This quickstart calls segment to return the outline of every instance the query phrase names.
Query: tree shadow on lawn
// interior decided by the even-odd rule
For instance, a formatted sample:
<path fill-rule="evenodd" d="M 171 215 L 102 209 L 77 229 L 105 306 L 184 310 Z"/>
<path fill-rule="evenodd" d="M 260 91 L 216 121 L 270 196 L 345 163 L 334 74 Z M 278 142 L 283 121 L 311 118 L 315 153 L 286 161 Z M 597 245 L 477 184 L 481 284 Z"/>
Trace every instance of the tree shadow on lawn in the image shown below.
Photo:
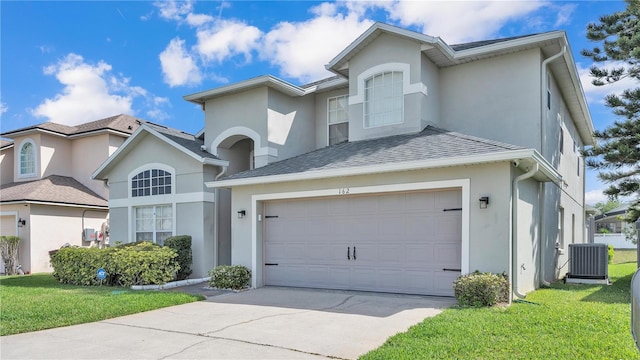
<path fill-rule="evenodd" d="M 599 287 L 600 289 L 582 298 L 581 301 L 592 302 L 608 303 L 612 304 L 616 303 L 625 304 L 630 304 L 630 286 L 633 274 L 629 274 L 629 275 L 618 278 L 610 285 L 590 285 L 580 286 L 575 290 L 583 290 L 588 288 L 584 286 L 593 287 Z"/>

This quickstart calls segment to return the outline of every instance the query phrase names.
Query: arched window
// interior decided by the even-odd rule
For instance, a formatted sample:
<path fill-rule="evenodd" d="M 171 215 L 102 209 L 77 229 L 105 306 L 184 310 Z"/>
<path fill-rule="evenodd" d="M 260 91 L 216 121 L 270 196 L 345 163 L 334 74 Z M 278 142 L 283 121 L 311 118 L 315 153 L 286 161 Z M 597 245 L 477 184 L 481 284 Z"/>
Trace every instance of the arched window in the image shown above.
<path fill-rule="evenodd" d="M 131 196 L 134 197 L 157 195 L 171 194 L 172 190 L 172 174 L 167 171 L 159 169 L 143 170 L 131 178 Z"/>
<path fill-rule="evenodd" d="M 34 142 L 28 139 L 29 140 L 25 140 L 20 148 L 19 169 L 19 176 L 36 176 L 36 148 Z"/>
<path fill-rule="evenodd" d="M 403 103 L 404 99 L 403 86 L 403 72 L 399 71 L 389 71 L 385 72 L 381 72 L 369 77 L 364 80 L 364 124 L 365 128 L 377 127 L 401 123 L 403 122 Z"/>

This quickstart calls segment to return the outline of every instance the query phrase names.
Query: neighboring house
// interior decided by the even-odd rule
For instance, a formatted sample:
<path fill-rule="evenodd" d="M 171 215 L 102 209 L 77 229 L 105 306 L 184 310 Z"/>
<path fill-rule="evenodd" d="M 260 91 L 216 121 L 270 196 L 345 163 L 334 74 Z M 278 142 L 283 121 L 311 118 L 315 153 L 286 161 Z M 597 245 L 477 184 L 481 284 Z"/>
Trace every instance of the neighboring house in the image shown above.
<path fill-rule="evenodd" d="M 190 154 L 178 142 L 162 149 L 163 133 L 142 127 L 119 151 L 129 156 L 113 155 L 92 177 L 109 181 L 112 237 L 135 241 L 139 206 L 171 205 L 174 234 L 204 231 L 199 261 L 211 266 L 228 262 L 252 269 L 251 286 L 275 285 L 439 295 L 453 295 L 452 282 L 461 274 L 478 270 L 509 274 L 514 294 L 521 295 L 565 274 L 569 243 L 584 242 L 584 163 L 579 150 L 593 143 L 593 126 L 565 33 L 561 31 L 511 38 L 452 45 L 435 38 L 377 22 L 325 66 L 337 76 L 299 87 L 272 76 L 263 76 L 186 96 L 186 100 L 201 105 L 205 115 L 204 131 L 193 137 L 212 157 L 209 169 L 202 153 Z M 129 194 L 141 169 L 168 168 L 176 173 L 172 196 L 149 195 L 144 201 Z M 200 212 L 188 214 L 173 197 L 196 191 L 214 195 L 214 205 L 198 199 L 194 206 L 208 210 L 199 223 Z M 194 163 L 193 178 L 181 180 L 179 166 Z M 198 266 L 193 276 L 204 276 L 206 267 Z M 197 178 L 202 178 L 206 187 L 198 187 Z M 135 145 L 134 137 L 146 135 Z"/>
<path fill-rule="evenodd" d="M 617 249 L 634 249 L 637 247 L 629 240 L 627 240 L 625 233 L 632 233 L 635 229 L 635 225 L 624 221 L 623 219 L 629 209 L 630 204 L 627 203 L 622 205 L 603 214 L 596 215 L 594 218 L 596 232 L 594 235 L 594 243 L 605 243 L 612 246 Z"/>
<path fill-rule="evenodd" d="M 21 239 L 19 250 L 19 263 L 25 272 L 51 272 L 48 252 L 67 243 L 80 246 L 90 246 L 92 239 L 83 237 L 85 227 L 99 232 L 108 217 L 108 189 L 103 182 L 92 180 L 89 175 L 116 150 L 139 126 L 141 120 L 127 115 L 120 115 L 74 126 L 68 126 L 50 122 L 5 132 L 0 135 L 13 141 L 3 141 L 0 150 L 0 235 L 18 235 Z"/>

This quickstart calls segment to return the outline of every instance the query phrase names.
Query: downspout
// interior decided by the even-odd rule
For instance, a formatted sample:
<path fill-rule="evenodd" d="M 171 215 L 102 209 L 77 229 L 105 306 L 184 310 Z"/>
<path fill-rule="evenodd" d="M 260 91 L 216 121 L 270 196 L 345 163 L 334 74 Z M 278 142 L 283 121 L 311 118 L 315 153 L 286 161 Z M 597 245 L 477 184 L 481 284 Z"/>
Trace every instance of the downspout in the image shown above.
<path fill-rule="evenodd" d="M 539 166 L 536 162 L 535 165 L 527 172 L 518 176 L 513 180 L 512 191 L 512 199 L 511 203 L 512 209 L 512 215 L 511 254 L 511 266 L 512 274 L 511 278 L 512 282 L 512 290 L 511 299 L 514 294 L 518 297 L 523 298 L 526 296 L 520 293 L 517 288 L 517 272 L 518 274 L 517 258 L 518 220 L 518 210 L 519 188 L 519 182 L 532 177 L 538 172 Z"/>
<path fill-rule="evenodd" d="M 219 201 L 219 189 L 216 187 L 214 190 L 214 221 L 214 254 L 215 266 L 220 265 L 218 264 L 219 236 L 219 208 L 220 210 Z M 220 178 L 225 174 L 227 170 L 227 166 L 221 166 L 222 170 L 215 176 L 214 181 L 216 181 Z"/>
<path fill-rule="evenodd" d="M 541 96 L 541 115 L 540 119 L 541 123 L 541 154 L 546 160 L 546 141 L 545 110 L 546 90 L 548 86 L 547 82 L 548 64 L 562 56 L 566 53 L 567 48 L 565 44 L 560 52 L 544 60 L 541 66 L 542 85 Z M 541 183 L 540 210 L 540 240 L 539 244 L 540 250 L 540 283 L 548 287 L 551 284 L 545 280 L 545 256 L 546 234 L 545 220 L 546 190 L 546 182 Z"/>

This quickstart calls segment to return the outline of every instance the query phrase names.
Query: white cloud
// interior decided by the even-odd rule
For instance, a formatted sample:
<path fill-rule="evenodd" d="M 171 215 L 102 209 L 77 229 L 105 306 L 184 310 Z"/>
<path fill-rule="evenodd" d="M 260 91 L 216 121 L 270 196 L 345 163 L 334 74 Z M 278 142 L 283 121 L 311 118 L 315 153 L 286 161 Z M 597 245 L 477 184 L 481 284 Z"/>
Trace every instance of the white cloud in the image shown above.
<path fill-rule="evenodd" d="M 303 82 L 316 80 L 332 75 L 323 68 L 329 61 L 369 27 L 374 23 L 370 20 L 361 18 L 354 12 L 345 15 L 336 13 L 336 8 L 331 4 L 323 4 L 313 9 L 318 16 L 304 22 L 281 22 L 270 31 L 264 38 L 264 44 L 261 50 L 261 58 L 268 60 L 270 63 L 279 67 L 281 75 L 297 79 Z"/>
<path fill-rule="evenodd" d="M 0 102 L 0 114 L 2 114 L 8 111 L 8 107 L 4 102 Z"/>
<path fill-rule="evenodd" d="M 111 65 L 103 61 L 93 64 L 86 63 L 82 56 L 71 53 L 58 62 L 43 69 L 44 74 L 55 76 L 64 87 L 61 92 L 52 97 L 46 99 L 31 111 L 32 115 L 46 118 L 50 121 L 67 125 L 74 125 L 122 113 L 134 115 L 133 103 L 135 99 L 140 98 L 145 99 L 153 96 L 144 89 L 130 84 L 130 79 L 118 74 L 113 74 Z"/>
<path fill-rule="evenodd" d="M 251 54 L 258 46 L 262 33 L 257 27 L 248 25 L 243 22 L 235 20 L 222 20 L 214 23 L 211 27 L 199 29 L 196 34 L 198 40 L 195 49 L 206 61 L 222 61 L 241 54 L 247 62 L 252 58 Z"/>
<path fill-rule="evenodd" d="M 486 39 L 495 35 L 508 21 L 519 18 L 531 13 L 546 4 L 540 1 L 391 1 L 383 4 L 391 19 L 398 22 L 401 26 L 418 26 L 423 33 L 433 36 L 439 36 L 449 44 Z"/>
<path fill-rule="evenodd" d="M 180 22 L 184 21 L 185 16 L 192 12 L 193 8 L 193 1 L 160 1 L 153 3 L 157 8 L 159 12 L 160 17 L 164 19 L 169 20 Z"/>
<path fill-rule="evenodd" d="M 577 8 L 577 4 L 567 4 L 555 7 L 555 11 L 557 12 L 556 20 L 554 24 L 554 27 L 558 28 L 569 24 L 571 20 L 571 16 L 576 8 Z"/>
<path fill-rule="evenodd" d="M 202 79 L 200 71 L 195 61 L 185 48 L 185 41 L 178 38 L 174 38 L 159 56 L 162 68 L 164 80 L 170 87 L 199 84 Z"/>
<path fill-rule="evenodd" d="M 197 14 L 189 13 L 186 18 L 186 22 L 190 25 L 195 27 L 200 26 L 209 22 L 211 22 L 215 19 L 212 16 L 204 14 Z"/>
<path fill-rule="evenodd" d="M 597 190 L 593 190 L 586 192 L 585 193 L 585 203 L 590 205 L 594 205 L 598 203 L 599 202 L 605 202 L 608 200 L 608 196 L 604 194 L 603 193 L 603 189 L 595 189 Z"/>
<path fill-rule="evenodd" d="M 121 113 L 132 113 L 132 94 L 119 94 L 111 93 L 109 88 L 110 82 L 107 76 L 112 66 L 102 61 L 94 65 L 85 63 L 82 56 L 71 53 L 54 65 L 49 66 L 44 69 L 45 75 L 54 75 L 64 86 L 63 91 L 52 98 L 46 99 L 32 111 L 33 116 L 45 117 L 54 122 L 69 125 L 73 125 Z"/>
<path fill-rule="evenodd" d="M 581 83 L 587 99 L 588 103 L 597 103 L 604 104 L 604 97 L 609 94 L 613 94 L 620 95 L 625 89 L 629 89 L 637 87 L 637 83 L 631 78 L 626 78 L 614 83 L 601 86 L 596 86 L 592 84 L 593 77 L 590 76 L 590 71 L 588 67 L 582 67 L 581 64 L 577 64 L 578 71 Z M 611 62 L 606 65 L 607 68 L 625 67 L 625 64 L 618 62 Z"/>

